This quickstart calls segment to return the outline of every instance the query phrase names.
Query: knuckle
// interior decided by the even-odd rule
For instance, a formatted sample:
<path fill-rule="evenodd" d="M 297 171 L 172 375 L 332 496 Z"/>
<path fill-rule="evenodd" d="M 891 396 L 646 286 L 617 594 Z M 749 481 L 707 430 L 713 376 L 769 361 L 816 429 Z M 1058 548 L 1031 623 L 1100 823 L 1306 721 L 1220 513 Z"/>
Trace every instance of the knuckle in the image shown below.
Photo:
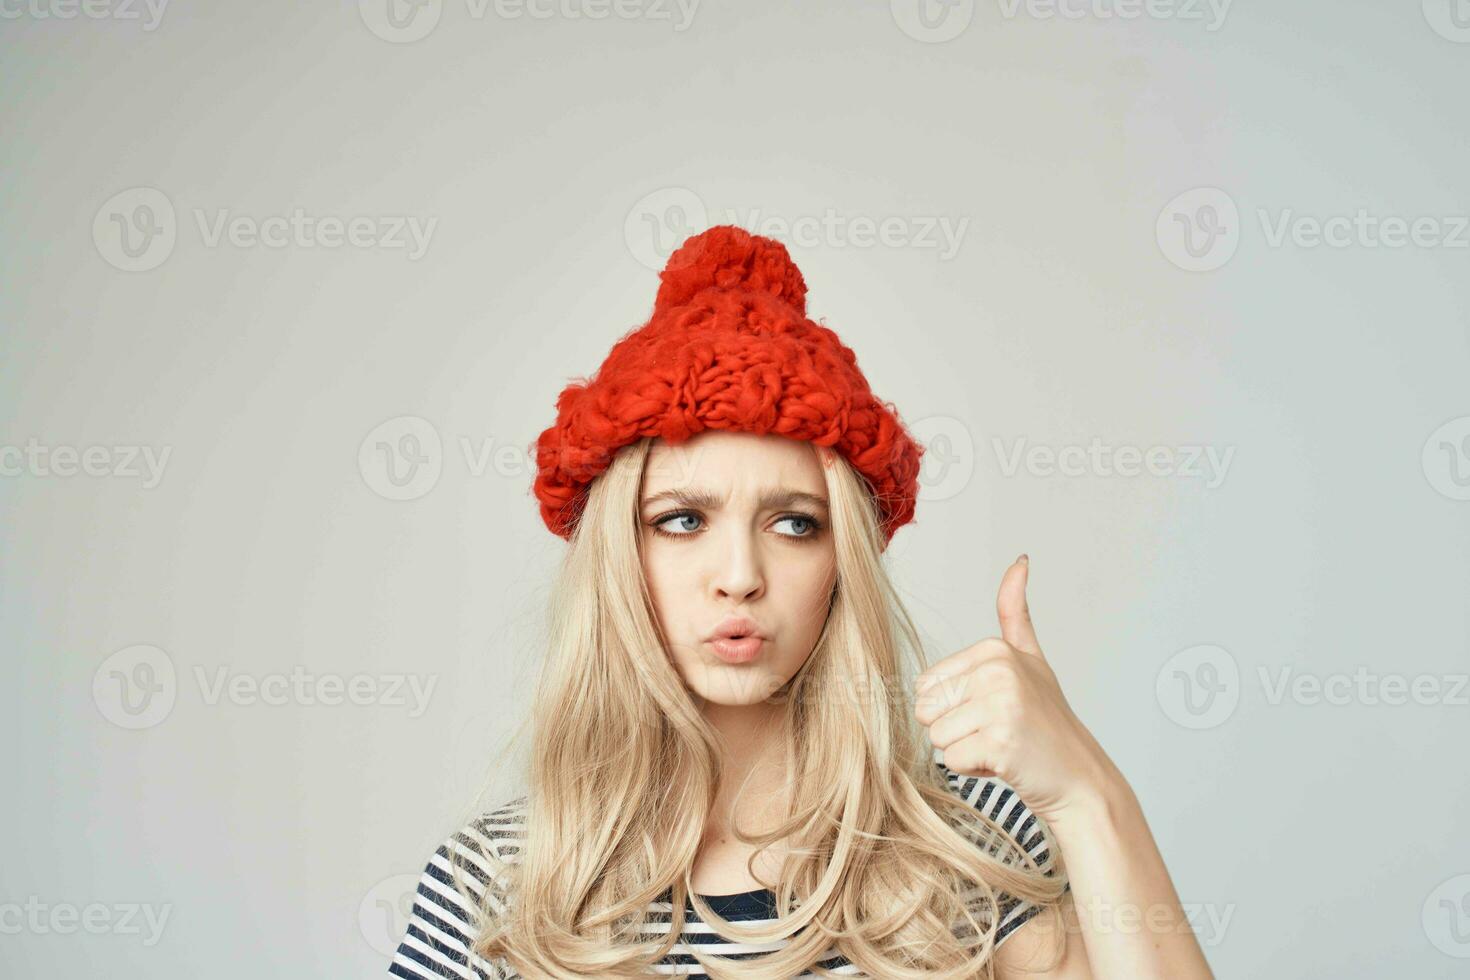
<path fill-rule="evenodd" d="M 1008 658 L 994 660 L 986 666 L 983 676 L 987 689 L 994 690 L 1001 688 L 1013 688 L 1019 684 L 1020 675 L 1016 663 Z"/>

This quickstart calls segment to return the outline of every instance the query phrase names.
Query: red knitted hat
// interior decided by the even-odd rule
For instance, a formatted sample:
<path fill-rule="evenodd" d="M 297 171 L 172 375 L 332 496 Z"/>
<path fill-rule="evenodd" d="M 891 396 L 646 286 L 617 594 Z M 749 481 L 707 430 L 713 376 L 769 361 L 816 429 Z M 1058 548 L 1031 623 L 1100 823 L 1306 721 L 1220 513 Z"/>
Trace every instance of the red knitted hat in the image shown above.
<path fill-rule="evenodd" d="M 650 321 L 618 339 L 594 377 L 570 383 L 557 398 L 557 420 L 534 443 L 538 472 L 533 486 L 543 520 L 554 533 L 568 539 L 585 503 L 587 486 L 608 467 L 617 450 L 646 436 L 677 444 L 708 428 L 774 434 L 834 448 L 863 475 L 878 504 L 885 548 L 896 530 L 913 519 L 922 447 L 905 429 L 895 408 L 873 396 L 852 352 L 831 329 L 805 318 L 806 282 L 781 242 L 724 224 L 689 238 L 667 261 Z"/>

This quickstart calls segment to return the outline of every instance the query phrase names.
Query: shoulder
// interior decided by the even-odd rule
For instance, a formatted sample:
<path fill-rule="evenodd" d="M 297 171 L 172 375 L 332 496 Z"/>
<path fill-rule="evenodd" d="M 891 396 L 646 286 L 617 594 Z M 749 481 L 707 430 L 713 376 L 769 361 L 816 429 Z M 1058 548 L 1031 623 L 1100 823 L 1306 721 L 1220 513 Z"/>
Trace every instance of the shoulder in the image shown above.
<path fill-rule="evenodd" d="M 471 821 L 450 837 L 443 846 L 447 850 L 470 859 L 489 857 L 499 861 L 513 862 L 519 854 L 526 827 L 527 797 L 520 796 L 482 814 Z"/>
<path fill-rule="evenodd" d="M 430 857 L 420 877 L 406 929 L 389 971 L 392 976 L 421 980 L 436 978 L 475 980 L 515 976 L 504 967 L 488 963 L 471 951 L 484 916 L 502 913 L 506 899 L 500 876 L 505 866 L 516 861 L 524 828 L 526 797 L 518 797 L 478 816 L 448 837 Z"/>
<path fill-rule="evenodd" d="M 996 823 L 1015 844 L 1050 875 L 1062 874 L 1052 839 L 1043 821 L 1038 818 L 1010 785 L 998 777 L 962 776 L 936 761 L 937 766 L 948 782 L 952 792 Z M 1041 906 L 1002 892 L 998 896 L 1000 920 L 995 943 L 997 947 L 1023 924 L 1042 912 Z M 1018 864 L 1022 859 L 1015 849 L 1006 846 L 996 856 L 1007 864 Z M 1071 886 L 1064 881 L 1064 892 Z"/>

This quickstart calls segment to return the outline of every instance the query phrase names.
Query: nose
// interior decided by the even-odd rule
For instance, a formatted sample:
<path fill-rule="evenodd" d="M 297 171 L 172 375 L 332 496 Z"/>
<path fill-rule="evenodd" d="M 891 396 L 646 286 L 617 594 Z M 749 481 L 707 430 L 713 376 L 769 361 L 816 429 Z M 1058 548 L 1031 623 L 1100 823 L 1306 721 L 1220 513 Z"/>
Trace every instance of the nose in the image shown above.
<path fill-rule="evenodd" d="M 718 597 L 732 599 L 738 602 L 752 600 L 763 594 L 764 580 L 761 557 L 753 535 L 744 530 L 732 529 L 719 541 L 718 563 L 713 580 L 713 586 Z"/>

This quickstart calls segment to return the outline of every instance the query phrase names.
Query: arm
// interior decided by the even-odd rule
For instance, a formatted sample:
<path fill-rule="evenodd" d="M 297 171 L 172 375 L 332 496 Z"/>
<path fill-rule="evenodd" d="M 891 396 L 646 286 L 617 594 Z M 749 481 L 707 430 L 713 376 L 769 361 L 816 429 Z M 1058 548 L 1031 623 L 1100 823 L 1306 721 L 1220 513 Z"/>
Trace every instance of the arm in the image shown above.
<path fill-rule="evenodd" d="M 1041 917 L 1019 930 L 996 954 L 998 980 L 1019 980 L 1023 977 L 1044 977 L 1050 980 L 1090 980 L 1106 978 L 1213 978 L 1181 905 L 1168 872 L 1131 787 L 1120 776 L 1088 806 L 1053 817 L 1050 822 L 1067 867 L 1071 889 L 1063 903 L 1063 957 L 1051 971 L 1038 974 L 1036 968 L 1047 963 L 1055 942 L 1049 918 Z"/>
<path fill-rule="evenodd" d="M 1029 563 L 1024 556 L 1007 570 L 996 602 L 1004 638 L 982 640 L 926 669 L 918 684 L 915 712 L 951 770 L 973 775 L 1000 775 L 1052 829 L 1065 862 L 1072 893 L 1061 906 L 1067 927 L 1063 960 L 1049 973 L 1021 972 L 1045 963 L 1054 938 L 1032 921 L 995 953 L 1002 979 L 1024 976 L 1072 980 L 1214 980 L 1132 789 L 1067 703 L 1037 641 L 1024 596 Z"/>
<path fill-rule="evenodd" d="M 1083 912 L 1073 909 L 1092 975 L 1099 978 L 1199 978 L 1207 980 L 1213 976 L 1184 912 L 1167 869 L 1131 787 L 1115 770 L 1112 778 L 1099 786 L 1097 795 L 1070 812 L 1061 812 L 1050 821 L 1066 862 L 1073 895 Z"/>

